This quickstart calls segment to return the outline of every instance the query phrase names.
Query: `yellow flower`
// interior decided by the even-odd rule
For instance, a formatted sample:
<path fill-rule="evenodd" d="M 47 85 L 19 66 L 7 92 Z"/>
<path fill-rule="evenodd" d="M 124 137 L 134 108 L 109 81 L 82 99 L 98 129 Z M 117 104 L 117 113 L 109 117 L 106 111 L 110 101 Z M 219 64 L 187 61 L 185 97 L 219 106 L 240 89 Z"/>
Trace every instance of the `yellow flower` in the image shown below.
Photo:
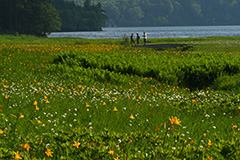
<path fill-rule="evenodd" d="M 130 119 L 135 119 L 133 115 L 134 114 L 131 114 Z"/>
<path fill-rule="evenodd" d="M 48 148 L 45 152 L 46 155 L 49 156 L 54 157 L 52 155 L 53 151 L 52 153 Z"/>
<path fill-rule="evenodd" d="M 20 114 L 19 118 L 24 118 L 24 115 Z"/>
<path fill-rule="evenodd" d="M 76 148 L 79 148 L 80 143 L 75 141 L 74 142 L 73 146 Z"/>
<path fill-rule="evenodd" d="M 117 157 L 115 158 L 113 159 L 115 160 L 121 160 Z"/>
<path fill-rule="evenodd" d="M 37 125 L 41 124 L 42 122 L 39 120 L 37 120 Z"/>
<path fill-rule="evenodd" d="M 103 106 L 107 104 L 104 102 L 103 102 L 102 106 L 103 104 Z"/>
<path fill-rule="evenodd" d="M 22 158 L 18 152 L 19 151 L 15 152 L 14 151 L 15 155 L 14 159 L 22 159 Z"/>
<path fill-rule="evenodd" d="M 240 106 L 237 108 L 240 109 Z"/>
<path fill-rule="evenodd" d="M 37 101 L 36 100 L 33 104 L 35 107 L 37 105 Z"/>
<path fill-rule="evenodd" d="M 35 110 L 39 110 L 39 107 L 37 106 L 36 105 Z"/>
<path fill-rule="evenodd" d="M 118 111 L 116 107 L 114 107 L 113 111 Z"/>
<path fill-rule="evenodd" d="M 113 156 L 114 156 L 114 151 L 112 150 L 111 149 L 108 153 Z"/>
<path fill-rule="evenodd" d="M 206 137 L 206 133 L 204 133 L 202 137 Z"/>
<path fill-rule="evenodd" d="M 87 102 L 85 107 L 90 107 L 90 106 Z"/>
<path fill-rule="evenodd" d="M 47 96 L 44 96 L 44 99 L 47 99 Z"/>
<path fill-rule="evenodd" d="M 27 151 L 28 153 L 29 151 L 30 144 L 26 144 L 28 143 L 24 144 L 23 146 Z"/>
<path fill-rule="evenodd" d="M 0 128 L 0 134 L 3 134 L 3 132 Z"/>
<path fill-rule="evenodd" d="M 169 119 L 171 124 L 173 124 L 180 125 L 181 121 L 178 119 L 176 118 L 178 117 L 173 117 Z"/>
<path fill-rule="evenodd" d="M 214 144 L 210 141 L 212 140 L 209 140 L 207 146 L 212 146 Z"/>
<path fill-rule="evenodd" d="M 197 100 L 192 100 L 192 103 L 195 103 L 196 101 Z"/>
<path fill-rule="evenodd" d="M 46 105 L 46 103 L 50 103 L 47 99 L 45 102 Z"/>
<path fill-rule="evenodd" d="M 8 97 L 9 96 L 5 95 L 4 98 L 7 99 Z"/>
<path fill-rule="evenodd" d="M 232 128 L 233 130 L 237 128 L 237 125 L 234 125 Z"/>
<path fill-rule="evenodd" d="M 3 86 L 5 90 L 8 86 L 7 85 L 3 85 Z"/>

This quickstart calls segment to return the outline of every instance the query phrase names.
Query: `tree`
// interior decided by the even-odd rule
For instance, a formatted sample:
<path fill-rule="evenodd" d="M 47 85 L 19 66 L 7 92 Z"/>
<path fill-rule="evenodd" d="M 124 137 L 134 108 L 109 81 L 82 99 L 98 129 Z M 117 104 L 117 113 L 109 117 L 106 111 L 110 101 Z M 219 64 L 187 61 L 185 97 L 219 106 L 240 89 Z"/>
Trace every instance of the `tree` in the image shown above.
<path fill-rule="evenodd" d="M 48 34 L 53 31 L 59 30 L 61 25 L 61 21 L 60 20 L 58 11 L 50 4 L 50 0 L 0 0 L 1 7 L 0 8 L 0 28 L 2 28 L 2 32 L 9 33 L 15 33 L 17 32 L 21 34 L 31 34 L 39 36 L 46 36 L 46 34 Z"/>
<path fill-rule="evenodd" d="M 57 8 L 60 12 L 60 16 L 62 20 L 62 24 L 61 31 L 97 31 L 102 30 L 102 27 L 106 25 L 106 19 L 105 11 L 101 9 L 101 3 L 97 3 L 96 5 L 92 4 L 90 0 L 85 0 L 83 6 L 76 5 L 73 1 L 57 0 L 53 0 L 52 2 L 53 6 Z"/>

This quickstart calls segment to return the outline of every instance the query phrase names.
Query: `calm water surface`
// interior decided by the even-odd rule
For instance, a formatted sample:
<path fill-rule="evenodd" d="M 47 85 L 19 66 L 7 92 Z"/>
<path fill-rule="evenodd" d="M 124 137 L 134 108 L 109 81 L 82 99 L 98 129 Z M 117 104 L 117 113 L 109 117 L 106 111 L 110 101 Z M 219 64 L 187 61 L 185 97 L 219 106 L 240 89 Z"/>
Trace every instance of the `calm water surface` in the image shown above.
<path fill-rule="evenodd" d="M 200 37 L 221 36 L 240 36 L 240 25 L 236 25 L 234 26 L 180 26 L 158 27 L 107 27 L 103 28 L 103 31 L 85 32 L 55 32 L 51 33 L 48 37 L 75 37 L 79 38 L 96 39 L 120 39 L 124 37 L 124 35 L 130 36 L 132 32 L 136 35 L 137 32 L 142 38 L 143 32 L 147 33 L 148 38 L 174 38 L 195 37 Z"/>

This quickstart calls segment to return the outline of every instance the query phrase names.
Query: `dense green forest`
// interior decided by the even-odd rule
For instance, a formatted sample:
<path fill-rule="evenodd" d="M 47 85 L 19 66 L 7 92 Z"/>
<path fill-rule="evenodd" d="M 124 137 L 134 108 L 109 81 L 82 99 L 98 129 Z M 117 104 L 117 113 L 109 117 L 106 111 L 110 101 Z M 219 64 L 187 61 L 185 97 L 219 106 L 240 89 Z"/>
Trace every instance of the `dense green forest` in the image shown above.
<path fill-rule="evenodd" d="M 12 33 L 42 35 L 46 35 L 54 31 L 92 31 L 101 30 L 106 24 L 106 20 L 108 26 L 145 26 L 190 25 L 235 25 L 240 24 L 239 15 L 240 17 L 240 3 L 236 0 L 180 0 L 110 0 L 32 0 L 0 0 L 0 33 Z"/>
<path fill-rule="evenodd" d="M 61 25 L 61 21 L 59 17 L 59 12 L 50 4 L 50 0 L 0 0 L 0 32 L 3 33 L 11 33 L 28 34 L 32 34 L 40 36 L 45 35 L 53 31 L 59 30 Z"/>
<path fill-rule="evenodd" d="M 211 25 L 240 24 L 240 1 L 234 0 L 94 0 L 94 3 L 101 2 L 103 8 L 106 12 L 108 19 L 108 25 L 117 26 L 148 26 L 171 25 Z M 78 4 L 82 4 L 85 0 L 73 0 Z"/>
<path fill-rule="evenodd" d="M 85 0 L 82 6 L 78 5 L 71 1 L 57 0 L 0 0 L 0 33 L 9 34 L 30 34 L 40 36 L 45 36 L 50 33 L 54 31 L 92 31 L 101 30 L 106 24 L 106 18 L 105 11 L 101 9 L 101 4 L 99 3 L 94 4 L 89 0 Z"/>
<path fill-rule="evenodd" d="M 101 5 L 100 3 L 94 4 L 89 0 L 84 0 L 84 3 L 81 5 L 76 5 L 73 1 L 59 0 L 53 0 L 52 3 L 53 6 L 60 11 L 60 17 L 62 21 L 61 31 L 97 31 L 102 30 L 102 27 L 106 25 L 106 22 L 107 18 L 105 14 L 105 11 L 101 9 Z"/>

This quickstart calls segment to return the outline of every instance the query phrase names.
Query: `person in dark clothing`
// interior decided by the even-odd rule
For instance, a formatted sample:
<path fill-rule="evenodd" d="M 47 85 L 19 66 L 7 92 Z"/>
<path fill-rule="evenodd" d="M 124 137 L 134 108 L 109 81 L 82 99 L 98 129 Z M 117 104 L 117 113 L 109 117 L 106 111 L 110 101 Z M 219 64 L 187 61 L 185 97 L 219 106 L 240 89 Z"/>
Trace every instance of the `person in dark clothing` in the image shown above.
<path fill-rule="evenodd" d="M 134 38 L 134 34 L 132 33 L 130 37 L 131 41 L 132 46 L 134 44 L 135 44 Z"/>
<path fill-rule="evenodd" d="M 140 37 L 138 33 L 136 33 L 137 37 L 137 44 L 139 44 L 139 41 Z"/>
<path fill-rule="evenodd" d="M 147 35 L 144 31 L 143 33 L 144 45 L 146 44 L 147 36 Z"/>

